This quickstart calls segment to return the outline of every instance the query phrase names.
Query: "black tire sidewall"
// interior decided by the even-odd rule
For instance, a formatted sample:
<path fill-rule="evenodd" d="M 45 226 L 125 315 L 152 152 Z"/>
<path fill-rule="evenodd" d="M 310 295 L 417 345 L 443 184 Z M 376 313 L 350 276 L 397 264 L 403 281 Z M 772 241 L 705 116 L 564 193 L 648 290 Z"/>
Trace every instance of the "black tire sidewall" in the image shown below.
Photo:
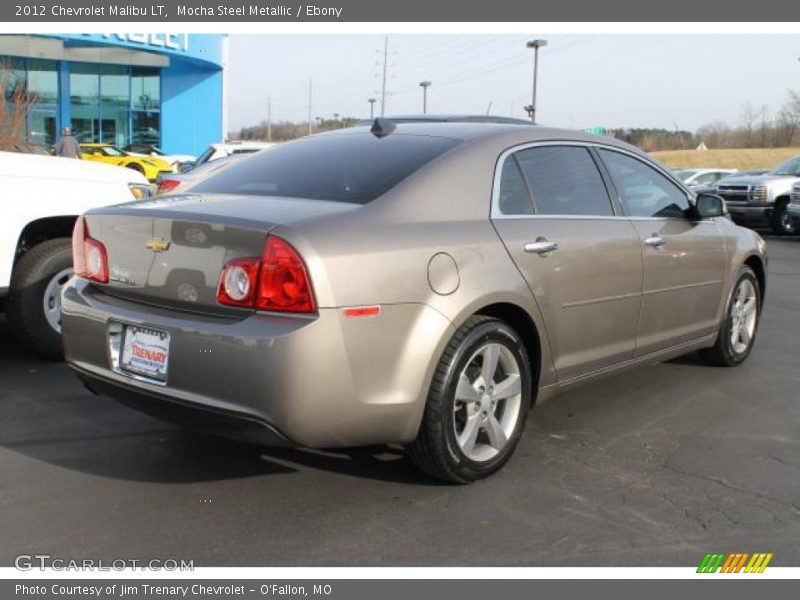
<path fill-rule="evenodd" d="M 523 432 L 528 411 L 531 404 L 531 393 L 532 381 L 528 356 L 523 343 L 515 331 L 501 321 L 493 320 L 477 326 L 465 336 L 449 365 L 446 384 L 442 395 L 438 400 L 444 404 L 441 414 L 444 421 L 441 426 L 445 436 L 445 445 L 451 467 L 469 479 L 480 479 L 497 471 L 511 456 Z M 490 342 L 500 343 L 512 352 L 519 366 L 522 385 L 522 398 L 517 424 L 505 447 L 491 460 L 483 462 L 475 462 L 465 456 L 458 445 L 454 422 L 452 417 L 458 380 L 467 363 L 481 346 Z"/>
<path fill-rule="evenodd" d="M 60 271 L 72 266 L 71 242 L 67 237 L 45 242 L 33 248 L 21 257 L 14 270 L 11 288 L 6 308 L 8 326 L 20 342 L 43 357 L 51 359 L 60 359 L 63 355 L 61 335 L 51 327 L 44 313 L 43 304 L 44 293 L 50 280 Z"/>

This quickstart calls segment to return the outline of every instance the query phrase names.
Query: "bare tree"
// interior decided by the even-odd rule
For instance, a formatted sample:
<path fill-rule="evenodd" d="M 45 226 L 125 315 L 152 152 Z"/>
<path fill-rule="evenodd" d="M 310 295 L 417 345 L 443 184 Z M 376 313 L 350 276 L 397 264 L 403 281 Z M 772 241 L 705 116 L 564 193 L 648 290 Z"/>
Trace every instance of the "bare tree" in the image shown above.
<path fill-rule="evenodd" d="M 24 77 L 19 77 L 18 71 L 12 68 L 8 62 L 0 62 L 0 113 L 0 150 L 14 150 L 26 142 L 27 130 L 27 118 L 31 106 L 36 100 L 35 96 L 27 92 Z"/>

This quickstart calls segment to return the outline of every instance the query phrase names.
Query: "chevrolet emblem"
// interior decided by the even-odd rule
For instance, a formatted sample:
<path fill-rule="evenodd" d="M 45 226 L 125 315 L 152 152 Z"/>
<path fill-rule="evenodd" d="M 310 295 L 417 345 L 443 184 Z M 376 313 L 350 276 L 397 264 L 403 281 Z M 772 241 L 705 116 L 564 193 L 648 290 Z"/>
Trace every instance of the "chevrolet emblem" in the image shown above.
<path fill-rule="evenodd" d="M 166 251 L 170 246 L 172 242 L 158 238 L 147 240 L 146 244 L 146 248 L 151 250 L 154 252 L 161 252 Z"/>

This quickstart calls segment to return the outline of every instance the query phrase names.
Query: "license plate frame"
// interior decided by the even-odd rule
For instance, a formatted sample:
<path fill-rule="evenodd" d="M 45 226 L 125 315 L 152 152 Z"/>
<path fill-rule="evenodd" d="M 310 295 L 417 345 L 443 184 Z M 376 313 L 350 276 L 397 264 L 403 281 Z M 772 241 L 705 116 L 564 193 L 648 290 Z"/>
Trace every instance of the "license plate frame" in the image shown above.
<path fill-rule="evenodd" d="M 118 367 L 123 373 L 152 380 L 161 383 L 165 383 L 168 375 L 170 343 L 170 334 L 163 330 L 147 326 L 124 324 L 122 328 Z"/>

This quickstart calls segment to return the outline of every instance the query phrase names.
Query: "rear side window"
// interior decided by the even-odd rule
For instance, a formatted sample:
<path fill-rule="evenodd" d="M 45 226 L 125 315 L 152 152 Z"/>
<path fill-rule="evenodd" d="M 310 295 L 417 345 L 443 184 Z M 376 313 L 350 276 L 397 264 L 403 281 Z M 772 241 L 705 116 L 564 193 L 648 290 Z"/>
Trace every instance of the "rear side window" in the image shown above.
<path fill-rule="evenodd" d="M 600 148 L 599 152 L 607 168 L 619 195 L 626 214 L 630 216 L 680 218 L 685 217 L 690 207 L 686 194 L 669 179 L 654 168 L 637 159 L 621 153 Z"/>
<path fill-rule="evenodd" d="M 196 185 L 192 191 L 196 193 L 214 193 L 293 197 L 362 204 L 368 203 L 380 196 L 427 163 L 458 144 L 459 140 L 441 137 L 394 134 L 380 139 L 370 134 L 337 134 L 327 136 L 311 137 L 280 145 L 234 165 Z"/>
<path fill-rule="evenodd" d="M 510 156 L 504 163 L 501 175 L 501 180 L 499 192 L 499 208 L 502 214 L 507 215 L 533 215 L 533 206 L 530 194 L 526 184 L 522 176 L 518 163 L 514 157 Z"/>
<path fill-rule="evenodd" d="M 579 215 L 596 216 L 614 215 L 609 196 L 597 167 L 587 148 L 572 146 L 544 146 L 518 151 L 514 156 L 531 191 L 536 214 L 549 215 Z"/>

